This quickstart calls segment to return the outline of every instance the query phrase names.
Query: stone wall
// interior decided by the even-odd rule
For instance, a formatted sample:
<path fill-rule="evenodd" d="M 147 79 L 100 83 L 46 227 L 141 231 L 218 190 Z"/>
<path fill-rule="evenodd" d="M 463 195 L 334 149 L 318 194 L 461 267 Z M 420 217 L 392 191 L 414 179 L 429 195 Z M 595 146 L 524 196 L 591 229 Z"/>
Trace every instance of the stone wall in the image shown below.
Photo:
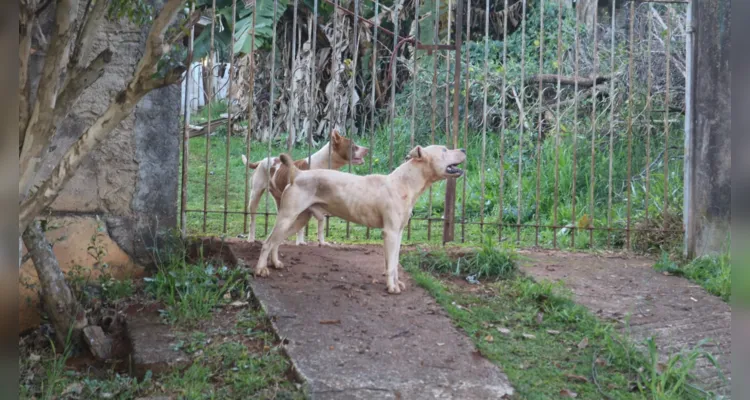
<path fill-rule="evenodd" d="M 151 263 L 150 250 L 159 236 L 177 225 L 177 193 L 179 174 L 179 128 L 180 86 L 176 85 L 152 92 L 140 102 L 135 112 L 123 122 L 80 168 L 51 207 L 48 236 L 55 243 L 53 248 L 64 272 L 80 266 L 80 271 L 95 277 L 98 271 L 90 268 L 97 261 L 89 253 L 92 236 L 96 235 L 97 246 L 106 252 L 105 260 L 115 277 L 137 276 Z M 69 117 L 61 125 L 39 178 L 48 174 L 69 146 L 98 115 L 106 109 L 113 95 L 126 86 L 144 49 L 148 27 L 138 27 L 125 22 L 113 23 L 106 22 L 93 45 L 90 59 L 109 46 L 115 54 L 101 78 L 83 94 Z M 32 263 L 28 261 L 21 268 L 20 330 L 26 330 L 39 322 L 39 306 L 35 288 L 36 276 Z M 38 52 L 32 56 L 30 77 L 38 76 L 43 64 L 43 55 Z M 41 26 L 44 33 L 51 32 L 54 6 L 50 6 L 40 20 L 49 21 Z"/>
<path fill-rule="evenodd" d="M 685 182 L 686 252 L 689 257 L 700 256 L 727 250 L 730 231 L 731 209 L 731 81 L 730 50 L 730 5 L 728 0 L 705 0 L 692 3 L 694 37 L 692 69 L 691 73 L 693 101 L 688 122 L 692 130 L 686 141 L 687 160 Z"/>

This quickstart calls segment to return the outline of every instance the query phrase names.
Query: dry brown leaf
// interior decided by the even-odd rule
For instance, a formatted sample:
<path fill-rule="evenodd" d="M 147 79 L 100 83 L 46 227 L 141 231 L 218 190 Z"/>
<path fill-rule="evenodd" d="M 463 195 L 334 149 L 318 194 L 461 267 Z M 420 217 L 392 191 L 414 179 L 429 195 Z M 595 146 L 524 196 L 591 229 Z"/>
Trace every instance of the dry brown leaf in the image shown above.
<path fill-rule="evenodd" d="M 536 323 L 538 324 L 542 324 L 544 316 L 544 313 L 540 312 L 538 312 L 536 316 Z"/>
<path fill-rule="evenodd" d="M 488 342 L 494 342 L 494 337 L 491 335 L 487 335 L 484 339 Z"/>
<path fill-rule="evenodd" d="M 578 395 L 578 394 L 568 389 L 563 389 L 560 391 L 560 395 L 564 397 L 576 398 Z"/>
<path fill-rule="evenodd" d="M 580 383 L 588 383 L 589 381 L 587 377 L 579 375 L 571 374 L 565 374 L 566 378 L 570 381 Z"/>
<path fill-rule="evenodd" d="M 585 349 L 587 346 L 588 348 L 589 341 L 587 337 L 586 337 L 578 343 L 577 347 L 580 349 Z"/>
<path fill-rule="evenodd" d="M 340 324 L 341 322 L 341 321 L 337 319 L 338 320 L 320 320 L 319 323 L 323 325 L 333 325 Z"/>

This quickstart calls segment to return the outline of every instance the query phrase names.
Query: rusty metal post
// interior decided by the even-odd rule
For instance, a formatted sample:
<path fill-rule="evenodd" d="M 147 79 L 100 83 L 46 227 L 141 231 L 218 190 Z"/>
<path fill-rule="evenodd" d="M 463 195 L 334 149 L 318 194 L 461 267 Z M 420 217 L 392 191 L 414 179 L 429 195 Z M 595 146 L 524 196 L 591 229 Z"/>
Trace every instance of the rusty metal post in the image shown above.
<path fill-rule="evenodd" d="M 457 0 L 456 7 L 456 19 L 455 30 L 456 34 L 455 45 L 455 61 L 453 93 L 452 143 L 447 143 L 447 146 L 454 149 L 458 147 L 459 113 L 459 105 L 461 69 L 461 57 L 462 37 L 464 13 L 464 0 Z M 456 178 L 449 178 L 446 185 L 444 215 L 443 244 L 454 240 L 455 228 Z"/>

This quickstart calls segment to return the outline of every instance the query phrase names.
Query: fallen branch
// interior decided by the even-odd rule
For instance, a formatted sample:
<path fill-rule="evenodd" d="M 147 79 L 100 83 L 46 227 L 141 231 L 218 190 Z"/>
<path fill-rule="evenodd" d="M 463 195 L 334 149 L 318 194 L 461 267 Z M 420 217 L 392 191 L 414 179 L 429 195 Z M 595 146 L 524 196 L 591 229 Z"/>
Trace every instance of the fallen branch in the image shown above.
<path fill-rule="evenodd" d="M 561 85 L 573 86 L 577 83 L 579 88 L 589 88 L 595 85 L 599 85 L 608 81 L 613 77 L 609 76 L 601 76 L 594 78 L 589 78 L 569 76 L 561 76 L 554 74 L 541 74 L 537 75 L 533 75 L 526 79 L 527 84 L 543 82 L 542 83 L 558 84 L 558 78 Z"/>

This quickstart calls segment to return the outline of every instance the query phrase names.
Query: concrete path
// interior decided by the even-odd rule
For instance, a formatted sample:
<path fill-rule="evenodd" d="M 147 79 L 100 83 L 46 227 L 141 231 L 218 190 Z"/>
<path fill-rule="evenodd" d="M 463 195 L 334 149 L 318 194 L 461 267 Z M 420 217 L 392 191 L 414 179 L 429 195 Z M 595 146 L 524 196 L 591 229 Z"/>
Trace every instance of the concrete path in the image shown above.
<path fill-rule="evenodd" d="M 663 357 L 685 348 L 693 348 L 701 339 L 710 338 L 710 343 L 704 348 L 716 357 L 728 382 L 720 379 L 718 371 L 702 357 L 697 367 L 696 373 L 704 388 L 725 395 L 730 392 L 731 324 L 731 310 L 728 304 L 717 297 L 707 293 L 699 286 L 681 277 L 664 275 L 653 270 L 654 260 L 640 257 L 606 256 L 578 253 L 554 252 L 521 252 L 531 260 L 525 263 L 524 270 L 537 279 L 562 280 L 573 292 L 577 302 L 585 306 L 602 318 L 625 322 L 626 315 L 630 314 L 629 326 L 623 326 L 635 341 L 641 341 L 654 334 Z"/>
<path fill-rule="evenodd" d="M 401 295 L 388 295 L 385 290 L 382 246 L 317 247 L 319 246 L 282 246 L 281 254 L 287 268 L 280 271 L 272 269 L 270 278 L 252 280 L 253 292 L 271 319 L 279 336 L 288 341 L 287 351 L 298 372 L 306 382 L 312 399 L 501 399 L 514 393 L 507 379 L 498 367 L 476 353 L 471 340 L 453 326 L 449 318 L 428 293 L 414 285 L 409 276 L 401 270 L 400 277 L 408 287 Z M 235 258 L 252 268 L 257 260 L 260 246 L 234 242 L 229 247 Z"/>

